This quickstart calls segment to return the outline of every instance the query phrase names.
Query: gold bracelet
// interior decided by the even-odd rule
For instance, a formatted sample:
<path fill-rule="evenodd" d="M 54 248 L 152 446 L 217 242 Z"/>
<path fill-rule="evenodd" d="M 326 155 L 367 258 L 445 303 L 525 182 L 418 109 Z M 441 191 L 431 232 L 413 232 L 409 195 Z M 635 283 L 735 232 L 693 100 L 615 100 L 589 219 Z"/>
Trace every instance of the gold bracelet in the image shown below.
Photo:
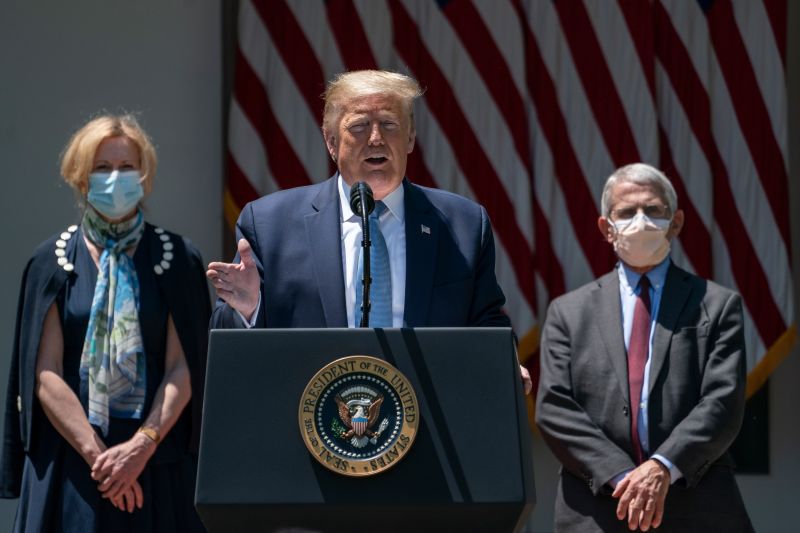
<path fill-rule="evenodd" d="M 138 429 L 137 433 L 142 433 L 156 444 L 160 443 L 160 435 L 155 429 L 150 427 L 143 426 Z"/>

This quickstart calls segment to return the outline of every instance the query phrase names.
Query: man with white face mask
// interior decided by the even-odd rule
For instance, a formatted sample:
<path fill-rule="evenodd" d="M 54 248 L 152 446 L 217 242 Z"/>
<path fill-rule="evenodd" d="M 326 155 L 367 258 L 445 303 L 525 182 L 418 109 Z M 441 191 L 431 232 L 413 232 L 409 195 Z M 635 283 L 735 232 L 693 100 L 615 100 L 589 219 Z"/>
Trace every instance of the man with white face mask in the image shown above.
<path fill-rule="evenodd" d="M 605 184 L 598 227 L 620 259 L 614 271 L 551 302 L 542 332 L 540 385 L 537 398 L 536 420 L 543 436 L 563 466 L 556 497 L 555 530 L 576 532 L 641 530 L 696 531 L 753 531 L 734 478 L 728 448 L 739 430 L 744 413 L 745 361 L 741 297 L 729 290 L 682 270 L 669 259 L 670 243 L 681 231 L 684 221 L 673 186 L 660 170 L 639 162 L 616 170 Z"/>

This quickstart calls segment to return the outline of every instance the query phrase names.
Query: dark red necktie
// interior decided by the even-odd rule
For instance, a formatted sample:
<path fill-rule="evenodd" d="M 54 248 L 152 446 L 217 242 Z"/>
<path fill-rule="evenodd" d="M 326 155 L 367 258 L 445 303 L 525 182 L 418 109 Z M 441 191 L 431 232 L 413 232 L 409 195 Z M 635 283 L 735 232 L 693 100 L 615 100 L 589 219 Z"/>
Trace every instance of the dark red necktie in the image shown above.
<path fill-rule="evenodd" d="M 631 409 L 631 435 L 636 463 L 640 464 L 645 460 L 638 433 L 638 422 L 645 367 L 647 361 L 651 323 L 649 290 L 650 284 L 646 275 L 642 275 L 639 282 L 639 293 L 636 299 L 628 350 L 628 374 Z"/>

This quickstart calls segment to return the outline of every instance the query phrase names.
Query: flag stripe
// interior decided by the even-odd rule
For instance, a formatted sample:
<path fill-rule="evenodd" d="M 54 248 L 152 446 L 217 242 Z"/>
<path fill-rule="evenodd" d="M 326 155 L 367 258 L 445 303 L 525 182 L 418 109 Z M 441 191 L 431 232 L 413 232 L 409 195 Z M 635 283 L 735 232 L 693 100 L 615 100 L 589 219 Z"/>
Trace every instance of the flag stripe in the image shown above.
<path fill-rule="evenodd" d="M 754 260 L 760 264 L 768 284 L 763 290 L 772 292 L 772 297 L 787 324 L 793 313 L 791 291 L 786 289 L 791 286 L 787 253 L 780 238 L 775 238 L 775 222 L 754 163 L 737 119 L 727 86 L 714 52 L 704 14 L 696 2 L 661 2 L 658 7 L 669 10 L 675 34 L 679 34 L 683 41 L 696 69 L 692 74 L 703 80 L 708 93 L 705 97 L 709 103 L 709 129 L 714 133 L 710 138 L 725 169 L 724 178 L 730 188 L 735 204 L 725 208 L 737 211 L 755 254 Z M 720 208 L 719 197 L 715 192 L 711 212 Z M 774 86 L 783 86 L 783 78 L 774 80 Z M 770 175 L 762 179 L 777 179 Z M 761 315 L 756 313 L 757 320 L 762 320 Z"/>
<path fill-rule="evenodd" d="M 348 70 L 373 69 L 379 68 L 372 52 L 371 46 L 357 13 L 356 8 L 351 0 L 330 0 L 327 4 L 329 18 L 333 31 L 337 37 L 344 62 Z M 422 146 L 417 143 L 408 158 L 406 175 L 414 176 L 415 183 L 429 187 L 437 187 L 434 180 L 424 161 Z M 354 23 L 354 17 L 358 23 Z"/>
<path fill-rule="evenodd" d="M 674 161 L 667 136 L 662 127 L 659 127 L 660 157 L 662 170 L 669 176 L 678 197 L 684 199 L 678 206 L 685 212 L 685 227 L 690 228 L 680 237 L 680 241 L 692 265 L 692 270 L 697 274 L 708 279 L 712 277 L 711 254 L 711 238 L 705 225 L 691 199 L 684 184 L 685 182 Z"/>
<path fill-rule="evenodd" d="M 532 159 L 530 153 L 530 142 L 525 105 L 508 66 L 485 24 L 471 2 L 454 2 L 448 4 L 444 12 L 459 36 L 461 41 L 498 106 L 504 120 L 511 132 L 517 153 L 525 167 L 529 180 L 533 181 Z M 564 291 L 563 275 L 549 237 L 550 233 L 549 224 L 536 198 L 531 196 L 535 240 L 538 244 L 534 251 L 534 264 L 554 265 L 543 272 L 548 282 L 556 291 Z"/>
<path fill-rule="evenodd" d="M 535 193 L 537 200 L 547 210 L 543 213 L 551 223 L 552 235 L 541 235 L 541 225 L 536 221 L 537 246 L 541 247 L 541 239 L 547 239 L 548 246 L 552 247 L 560 262 L 551 264 L 537 259 L 536 268 L 546 287 L 536 292 L 547 294 L 552 298 L 561 294 L 569 287 L 576 287 L 595 276 L 578 239 L 578 232 L 573 223 L 570 211 L 574 206 L 567 198 L 555 177 L 555 157 L 542 130 L 538 127 L 533 130 L 534 151 L 537 155 L 535 159 L 535 175 L 540 177 L 535 182 Z M 535 109 L 531 106 L 529 121 L 533 124 L 539 124 Z M 598 248 L 608 255 L 609 263 L 606 267 L 611 268 L 612 256 L 607 246 Z M 538 308 L 542 313 L 547 305 L 547 299 L 538 304 Z M 557 286 L 546 280 L 557 277 L 561 280 Z"/>
<path fill-rule="evenodd" d="M 422 99 L 419 103 L 418 109 L 420 117 L 420 131 L 424 137 L 425 146 L 435 148 L 424 153 L 428 165 L 437 179 L 436 186 L 442 188 L 451 180 L 450 190 L 468 198 L 476 199 L 476 195 L 456 163 L 457 159 L 450 144 L 446 142 L 446 137 L 427 106 L 427 100 Z M 506 309 L 509 313 L 513 326 L 520 332 L 525 332 L 535 323 L 533 312 L 517 282 L 517 278 L 513 265 L 501 239 L 496 239 L 496 274 L 498 281 L 503 288 L 507 299 Z"/>
<path fill-rule="evenodd" d="M 532 172 L 531 168 L 530 147 L 524 104 L 521 96 L 514 85 L 512 76 L 507 65 L 484 23 L 471 2 L 450 2 L 443 11 L 452 25 L 494 99 L 505 121 L 512 133 L 515 148 L 530 177 Z"/>
<path fill-rule="evenodd" d="M 513 204 L 504 192 L 500 182 L 461 110 L 451 88 L 426 48 L 420 46 L 421 38 L 416 24 L 398 0 L 388 0 L 394 23 L 395 47 L 413 72 L 428 83 L 429 91 L 425 99 L 431 103 L 431 110 L 445 132 L 452 139 L 461 139 L 462 143 L 453 147 L 463 172 L 480 201 L 488 211 L 501 241 L 508 243 L 506 247 L 517 275 L 518 282 L 533 307 L 533 272 L 532 257 L 529 249 L 519 244 L 528 241 L 508 214 L 514 212 Z"/>
<path fill-rule="evenodd" d="M 264 88 L 269 88 L 266 95 L 271 110 L 278 126 L 282 129 L 298 160 L 303 167 L 306 175 L 311 179 L 325 175 L 329 160 L 325 151 L 320 149 L 322 140 L 320 135 L 305 135 L 303 125 L 307 123 L 317 123 L 318 118 L 312 114 L 301 95 L 270 35 L 251 3 L 246 2 L 242 4 L 241 15 L 251 22 L 240 31 L 241 52 Z"/>
<path fill-rule="evenodd" d="M 418 142 L 415 146 L 414 151 L 409 156 L 407 166 L 407 175 L 414 177 L 413 181 L 418 184 L 423 186 L 435 188 L 437 185 L 431 173 L 425 163 L 423 147 Z"/>
<path fill-rule="evenodd" d="M 683 175 L 675 163 L 669 141 L 663 124 L 658 124 L 658 138 L 660 167 L 670 179 L 680 200 L 679 206 L 685 213 L 685 225 L 692 229 L 682 233 L 679 237 L 682 248 L 691 263 L 691 271 L 709 279 L 712 275 L 710 236 L 708 232 L 708 221 L 703 219 L 695 204 L 694 199 L 710 198 L 710 195 L 698 194 L 689 194 Z M 655 82 L 656 63 L 655 58 L 655 45 L 651 34 L 638 30 L 643 26 L 639 23 L 642 19 L 650 21 L 653 17 L 652 4 L 630 0 L 620 0 L 619 4 L 623 12 L 626 24 L 634 42 L 643 71 L 653 73 L 647 76 L 649 93 L 652 99 L 656 99 Z M 672 109 L 674 114 L 680 111 L 676 106 L 663 105 L 662 109 Z M 690 135 L 688 130 L 684 128 L 683 136 L 678 136 L 677 141 Z M 695 182 L 700 182 L 695 175 Z"/>
<path fill-rule="evenodd" d="M 653 15 L 651 2 L 643 2 L 639 0 L 618 0 L 618 4 L 625 19 L 626 24 L 639 56 L 639 60 L 651 94 L 654 98 L 656 93 L 655 86 L 655 53 L 653 33 L 644 21 L 652 20 Z"/>
<path fill-rule="evenodd" d="M 625 110 L 615 87 L 587 12 L 584 5 L 579 2 L 569 4 L 557 1 L 556 6 L 560 21 L 570 47 L 573 61 L 581 79 L 594 115 L 603 136 L 607 148 L 616 166 L 620 166 L 640 160 L 640 155 L 626 116 Z"/>
<path fill-rule="evenodd" d="M 707 14 L 711 39 L 717 52 L 716 56 L 725 78 L 727 85 L 742 132 L 746 139 L 779 231 L 785 246 L 789 249 L 788 179 L 783 157 L 773 132 L 766 107 L 738 29 L 736 25 L 730 0 L 716 0 Z"/>
<path fill-rule="evenodd" d="M 377 63 L 373 55 L 365 32 L 360 20 L 357 16 L 354 4 L 351 0 L 327 0 L 326 5 L 328 18 L 337 42 L 340 53 L 348 70 L 377 69 Z M 355 14 L 356 20 L 352 20 Z"/>
<path fill-rule="evenodd" d="M 523 22 L 528 54 L 526 55 L 528 89 L 536 107 L 539 123 L 554 155 L 555 173 L 562 189 L 569 192 L 570 201 L 568 206 L 578 240 L 596 277 L 609 270 L 614 260 L 608 245 L 586 229 L 596 227 L 596 220 L 599 215 L 595 198 L 590 193 L 569 136 L 565 118 L 561 112 L 554 83 L 550 76 L 535 39 L 531 34 L 527 23 Z M 521 19 L 525 22 L 526 18 L 519 0 L 514 0 Z"/>
<path fill-rule="evenodd" d="M 763 0 L 766 11 L 771 24 L 772 33 L 780 56 L 781 61 L 785 66 L 786 62 L 787 31 L 788 12 L 786 0 Z"/>
<path fill-rule="evenodd" d="M 309 47 L 312 54 L 318 61 L 320 76 L 309 85 L 308 99 L 310 110 L 321 111 L 324 106 L 321 96 L 326 80 L 345 69 L 343 59 L 340 53 L 338 39 L 331 27 L 326 7 L 328 3 L 326 0 L 306 0 L 301 2 L 290 0 L 284 2 L 293 15 L 293 20 L 301 30 L 299 35 Z M 292 50 L 286 61 L 296 61 L 297 58 Z M 314 114 L 315 120 L 320 120 L 321 114 Z"/>
<path fill-rule="evenodd" d="M 434 3 L 404 2 L 405 11 L 413 21 L 420 37 L 419 46 L 423 47 L 447 85 L 454 99 L 453 106 L 460 111 L 465 126 L 469 127 L 476 144 L 493 170 L 499 184 L 509 198 L 530 198 L 531 185 L 526 173 L 524 164 L 515 151 L 512 135 L 481 77 L 469 57 L 458 44 L 458 36 L 439 8 Z M 508 213 L 513 215 L 517 226 L 526 239 L 529 247 L 533 246 L 532 207 L 529 202 L 516 202 Z M 468 112 L 481 102 L 487 102 L 481 113 Z M 456 142 L 461 139 L 449 137 L 449 142 Z M 478 132 L 491 132 L 491 135 L 479 135 Z"/>
<path fill-rule="evenodd" d="M 279 189 L 269 173 L 266 157 L 263 146 L 260 141 L 259 136 L 248 119 L 243 114 L 235 98 L 230 105 L 229 126 L 229 146 L 228 155 L 239 170 L 239 176 L 246 182 L 241 185 L 247 187 L 243 192 L 251 192 L 257 196 L 248 199 L 247 202 L 258 196 L 256 191 L 275 191 Z M 243 200 L 238 195 L 234 195 L 235 200 Z"/>
<path fill-rule="evenodd" d="M 785 80 L 785 68 L 775 40 L 762 32 L 762 28 L 768 28 L 770 24 L 764 4 L 759 0 L 749 2 L 737 2 L 733 4 L 735 20 L 740 32 L 755 78 L 767 109 L 776 140 L 784 157 L 784 166 L 788 160 L 787 110 L 786 99 L 786 83 L 773 83 L 773 80 Z"/>
<path fill-rule="evenodd" d="M 750 241 L 746 237 L 747 231 L 738 213 L 730 207 L 735 205 L 726 169 L 711 133 L 711 107 L 706 93 L 695 71 L 682 42 L 678 39 L 668 15 L 658 1 L 655 5 L 661 39 L 656 42 L 657 57 L 669 76 L 673 87 L 690 121 L 695 136 L 711 166 L 715 195 L 714 215 L 732 256 L 740 258 L 730 263 L 736 284 L 749 308 L 755 311 L 759 321 L 756 325 L 761 337 L 769 344 L 775 341 L 786 328 L 780 312 L 771 296 L 766 277 Z"/>
<path fill-rule="evenodd" d="M 289 188 L 301 185 L 308 185 L 310 181 L 302 165 L 277 122 L 267 98 L 265 89 L 249 64 L 243 57 L 238 57 L 237 62 L 236 83 L 237 99 L 243 112 L 257 131 L 266 149 L 268 162 L 272 174 L 281 188 Z"/>
<path fill-rule="evenodd" d="M 638 50 L 633 41 L 633 36 L 628 30 L 626 20 L 618 4 L 614 3 L 610 4 L 603 0 L 586 0 L 584 3 L 593 29 L 594 35 L 601 47 L 600 51 L 603 56 L 614 89 L 625 112 L 618 120 L 627 120 L 640 161 L 657 164 L 659 155 L 658 136 L 650 134 L 657 129 L 657 114 L 654 101 L 655 95 L 651 91 L 645 72 L 642 68 L 630 68 L 639 63 Z M 604 31 L 609 27 L 620 28 L 615 32 Z"/>
<path fill-rule="evenodd" d="M 243 206 L 259 197 L 259 192 L 250 185 L 246 176 L 229 153 L 227 159 L 229 177 L 228 188 L 233 198 L 239 206 Z"/>
<path fill-rule="evenodd" d="M 372 53 L 377 63 L 381 68 L 401 72 L 407 71 L 406 67 L 399 60 L 393 46 L 394 37 L 390 10 L 386 0 L 354 0 L 354 6 L 356 10 L 352 17 L 358 17 L 366 32 L 366 36 L 371 46 Z"/>
<path fill-rule="evenodd" d="M 319 96 L 323 93 L 325 86 L 325 79 L 321 65 L 292 12 L 284 0 L 254 0 L 254 5 L 271 36 L 274 44 L 282 57 L 296 84 L 312 113 L 316 117 L 322 117 L 323 103 Z"/>
<path fill-rule="evenodd" d="M 660 61 L 657 65 L 657 84 L 662 88 L 658 91 L 659 97 L 659 124 L 666 135 L 676 168 L 680 174 L 687 177 L 683 184 L 688 196 L 679 198 L 679 207 L 688 201 L 694 205 L 705 229 L 709 232 L 714 224 L 713 213 L 713 188 L 710 165 L 693 131 L 692 127 Z M 680 239 L 687 238 L 683 234 Z"/>
<path fill-rule="evenodd" d="M 587 97 L 585 88 L 573 62 L 570 47 L 565 35 L 560 30 L 561 26 L 557 12 L 553 3 L 528 0 L 524 2 L 526 12 L 526 21 L 538 49 L 538 55 L 542 60 L 542 64 L 552 81 L 557 99 L 555 103 L 564 117 L 566 130 L 573 152 L 585 178 L 586 185 L 598 211 L 603 185 L 615 166 Z M 565 193 L 572 194 L 572 190 L 564 189 Z M 580 227 L 580 231 L 587 231 L 587 227 Z"/>

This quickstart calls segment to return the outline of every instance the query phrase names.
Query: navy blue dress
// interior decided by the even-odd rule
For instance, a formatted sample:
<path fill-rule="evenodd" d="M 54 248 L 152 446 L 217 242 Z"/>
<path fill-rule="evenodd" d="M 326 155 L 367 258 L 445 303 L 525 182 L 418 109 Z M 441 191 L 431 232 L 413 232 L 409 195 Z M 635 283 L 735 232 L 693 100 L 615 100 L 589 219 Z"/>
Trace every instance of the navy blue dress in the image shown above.
<path fill-rule="evenodd" d="M 193 505 L 195 470 L 195 461 L 186 451 L 190 432 L 185 417 L 181 417 L 160 445 L 138 479 L 144 493 L 144 507 L 131 513 L 114 508 L 108 500 L 102 498 L 96 483 L 90 476 L 90 467 L 49 423 L 38 425 L 31 438 L 31 455 L 46 454 L 52 457 L 45 468 L 36 469 L 33 462 L 26 458 L 15 530 L 47 532 L 161 532 L 204 531 Z M 87 383 L 80 383 L 79 368 L 97 275 L 97 269 L 79 231 L 74 273 L 56 298 L 64 339 L 63 378 L 78 396 L 85 410 L 88 400 Z M 147 361 L 145 415 L 149 413 L 155 393 L 164 376 L 168 313 L 167 305 L 156 281 L 148 246 L 141 242 L 133 257 L 140 286 L 139 317 Z M 109 448 L 127 440 L 141 427 L 142 420 L 111 418 L 108 435 L 103 437 L 98 428 L 94 428 Z"/>

